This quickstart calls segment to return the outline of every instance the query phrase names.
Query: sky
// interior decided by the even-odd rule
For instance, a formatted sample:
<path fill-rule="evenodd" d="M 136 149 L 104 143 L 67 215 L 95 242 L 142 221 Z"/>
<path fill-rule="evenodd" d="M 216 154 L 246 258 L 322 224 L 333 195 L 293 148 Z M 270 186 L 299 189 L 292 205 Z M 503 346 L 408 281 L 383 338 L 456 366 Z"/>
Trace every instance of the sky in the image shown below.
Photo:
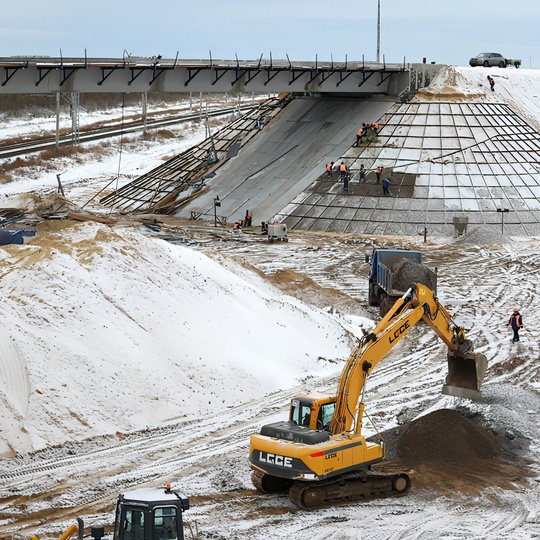
<path fill-rule="evenodd" d="M 20 2 L 10 2 L 3 10 L 0 26 L 0 57 L 22 55 L 39 55 L 73 57 L 95 57 L 120 58 L 126 53 L 136 57 L 161 55 L 165 58 L 198 59 L 235 59 L 267 58 L 299 60 L 358 60 L 375 61 L 377 54 L 377 0 L 341 0 L 331 3 L 320 0 L 275 1 L 269 4 L 250 0 L 192 2 L 125 0 L 114 1 L 96 0 L 90 4 L 63 0 L 54 0 L 45 3 L 38 0 L 27 0 Z M 427 0 L 381 0 L 380 59 L 392 63 L 425 61 L 456 65 L 467 65 L 470 58 L 482 52 L 499 52 L 508 58 L 521 58 L 524 68 L 540 68 L 540 42 L 536 34 L 540 24 L 540 3 L 520 0 L 509 3 L 503 0 L 494 0 L 488 4 L 459 0 L 450 3 Z"/>

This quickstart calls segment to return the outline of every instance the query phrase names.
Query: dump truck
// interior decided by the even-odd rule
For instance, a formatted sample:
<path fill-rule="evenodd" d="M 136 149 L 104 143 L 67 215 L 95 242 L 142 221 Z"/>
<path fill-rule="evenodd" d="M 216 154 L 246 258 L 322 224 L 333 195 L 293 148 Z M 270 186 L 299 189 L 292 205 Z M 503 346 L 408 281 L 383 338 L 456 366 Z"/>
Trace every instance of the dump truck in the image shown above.
<path fill-rule="evenodd" d="M 300 395 L 291 400 L 288 421 L 280 421 L 262 426 L 260 432 L 251 435 L 249 456 L 253 485 L 262 493 L 288 493 L 291 502 L 300 508 L 307 510 L 369 498 L 402 495 L 410 488 L 410 477 L 405 473 L 396 471 L 388 474 L 372 471 L 371 467 L 386 458 L 386 444 L 380 433 L 378 440 L 369 440 L 363 433 L 363 425 L 368 418 L 365 408 L 366 383 L 370 375 L 387 355 L 417 324 L 422 322 L 435 332 L 447 346 L 448 372 L 442 390 L 443 394 L 470 399 L 478 399 L 487 367 L 487 358 L 482 354 L 474 352 L 473 343 L 466 336 L 463 327 L 456 324 L 449 313 L 426 285 L 417 283 L 412 285 L 373 330 L 365 334 L 352 352 L 343 369 L 336 394 L 319 392 Z"/>
<path fill-rule="evenodd" d="M 381 316 L 385 315 L 392 306 L 406 291 L 411 283 L 420 282 L 426 284 L 436 295 L 437 287 L 437 275 L 422 263 L 422 252 L 393 248 L 374 248 L 372 252 L 368 286 L 368 300 L 370 306 L 379 306 Z"/>

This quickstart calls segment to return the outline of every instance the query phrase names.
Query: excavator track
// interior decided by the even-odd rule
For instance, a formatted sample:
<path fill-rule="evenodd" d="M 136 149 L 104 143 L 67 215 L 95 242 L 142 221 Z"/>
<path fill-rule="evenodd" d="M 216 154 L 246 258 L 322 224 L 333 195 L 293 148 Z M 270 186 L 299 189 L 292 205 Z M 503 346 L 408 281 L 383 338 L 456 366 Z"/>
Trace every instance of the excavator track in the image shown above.
<path fill-rule="evenodd" d="M 295 482 L 289 490 L 289 497 L 292 503 L 302 509 L 310 510 L 367 499 L 403 495 L 410 487 L 410 479 L 408 475 L 403 473 L 397 474 L 378 474 L 371 471 L 361 471 L 346 474 L 334 479 L 326 480 L 319 482 Z"/>
<path fill-rule="evenodd" d="M 278 493 L 287 493 L 291 487 L 294 481 L 292 480 L 281 478 L 266 474 L 260 471 L 252 471 L 251 479 L 254 486 L 259 492 L 267 494 Z"/>

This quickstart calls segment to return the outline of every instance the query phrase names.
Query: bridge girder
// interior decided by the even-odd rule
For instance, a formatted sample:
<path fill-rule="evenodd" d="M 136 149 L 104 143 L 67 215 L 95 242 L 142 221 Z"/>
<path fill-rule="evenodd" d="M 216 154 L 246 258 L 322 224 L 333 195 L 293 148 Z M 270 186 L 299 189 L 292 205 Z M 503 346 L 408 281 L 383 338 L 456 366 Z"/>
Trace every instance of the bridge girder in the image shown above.
<path fill-rule="evenodd" d="M 358 62 L 309 62 L 271 61 L 185 60 L 168 60 L 159 58 L 135 59 L 131 57 L 119 59 L 57 58 L 39 58 L 9 57 L 0 59 L 0 94 L 76 92 L 181 92 L 240 92 L 269 93 L 276 92 L 344 94 L 396 94 L 407 85 L 409 71 L 416 65 L 409 64 L 382 64 Z"/>

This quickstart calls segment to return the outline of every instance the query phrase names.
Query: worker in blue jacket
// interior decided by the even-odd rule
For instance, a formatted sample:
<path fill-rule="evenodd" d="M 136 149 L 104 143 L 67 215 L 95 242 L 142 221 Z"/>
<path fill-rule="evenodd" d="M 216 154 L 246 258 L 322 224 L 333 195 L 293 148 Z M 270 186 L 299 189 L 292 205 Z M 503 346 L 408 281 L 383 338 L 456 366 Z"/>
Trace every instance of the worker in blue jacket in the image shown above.
<path fill-rule="evenodd" d="M 512 327 L 513 332 L 513 336 L 512 341 L 515 342 L 519 342 L 519 330 L 523 327 L 521 314 L 519 312 L 518 308 L 514 308 L 513 313 L 509 320 L 508 325 Z"/>
<path fill-rule="evenodd" d="M 389 177 L 388 177 L 384 179 L 382 184 L 383 190 L 383 192 L 385 196 L 389 196 L 390 194 L 389 187 L 391 182 L 391 178 Z"/>

